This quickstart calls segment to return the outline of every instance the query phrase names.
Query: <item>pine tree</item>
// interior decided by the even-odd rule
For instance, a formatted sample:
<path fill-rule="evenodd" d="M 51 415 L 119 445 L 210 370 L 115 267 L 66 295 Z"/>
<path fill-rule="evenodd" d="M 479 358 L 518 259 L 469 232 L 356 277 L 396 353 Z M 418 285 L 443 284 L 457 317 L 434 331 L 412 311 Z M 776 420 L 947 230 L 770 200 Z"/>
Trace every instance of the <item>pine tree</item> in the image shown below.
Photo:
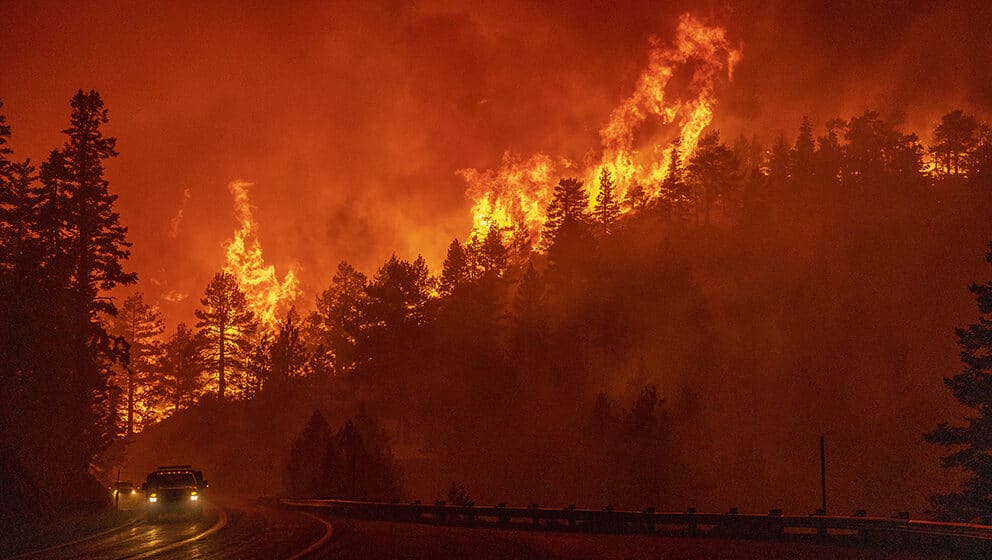
<path fill-rule="evenodd" d="M 474 267 L 478 272 L 479 278 L 484 279 L 499 278 L 503 276 L 508 266 L 508 251 L 503 241 L 502 229 L 491 225 L 482 241 L 470 254 L 474 263 Z"/>
<path fill-rule="evenodd" d="M 287 488 L 291 495 L 303 497 L 314 497 L 320 493 L 320 489 L 325 485 L 323 468 L 325 464 L 329 445 L 332 439 L 329 426 L 319 410 L 315 410 L 309 419 L 303 431 L 292 447 L 289 458 Z"/>
<path fill-rule="evenodd" d="M 229 378 L 232 373 L 243 373 L 245 360 L 250 349 L 250 336 L 258 327 L 253 313 L 248 307 L 246 296 L 239 286 L 234 276 L 225 272 L 217 272 L 208 285 L 201 301 L 202 308 L 194 311 L 198 321 L 196 325 L 204 341 L 204 356 L 211 370 L 216 374 L 218 383 L 218 396 L 223 400 L 226 395 Z"/>
<path fill-rule="evenodd" d="M 968 159 L 978 140 L 976 135 L 979 129 L 979 125 L 975 116 L 966 114 L 960 109 L 944 115 L 934 134 L 935 143 L 929 150 L 934 157 L 937 172 L 943 176 L 953 177 L 964 174 L 969 167 Z"/>
<path fill-rule="evenodd" d="M 683 165 L 681 151 L 681 136 L 677 136 L 673 141 L 668 169 L 661 185 L 661 202 L 664 206 L 666 217 L 670 220 L 673 216 L 685 220 L 694 210 L 695 198 L 690 185 L 685 180 L 685 171 Z"/>
<path fill-rule="evenodd" d="M 270 382 L 274 383 L 277 387 L 284 384 L 291 378 L 302 376 L 307 357 L 299 326 L 299 317 L 295 308 L 291 308 L 285 320 L 281 325 L 269 351 L 270 359 Z"/>
<path fill-rule="evenodd" d="M 159 375 L 156 380 L 156 394 L 163 403 L 171 406 L 174 412 L 192 405 L 196 396 L 202 390 L 202 375 L 207 366 L 201 354 L 202 339 L 184 323 L 180 323 L 175 332 L 163 346 L 163 352 L 160 363 Z"/>
<path fill-rule="evenodd" d="M 587 221 L 588 196 L 581 181 L 573 178 L 567 178 L 559 181 L 554 190 L 553 199 L 546 212 L 546 219 L 542 235 L 542 241 L 546 248 L 554 245 L 559 235 L 563 230 L 575 225 L 584 225 Z"/>
<path fill-rule="evenodd" d="M 460 242 L 455 238 L 449 246 L 446 257 L 442 266 L 442 273 L 439 282 L 439 290 L 442 295 L 446 296 L 450 296 L 460 287 L 466 284 L 471 279 L 471 273 L 466 253 Z"/>
<path fill-rule="evenodd" d="M 554 191 L 553 199 L 548 208 L 541 241 L 547 252 L 550 263 L 555 267 L 567 263 L 576 263 L 587 260 L 594 247 L 595 239 L 592 234 L 587 213 L 588 205 L 588 196 L 580 180 L 570 178 L 560 180 Z"/>
<path fill-rule="evenodd" d="M 53 151 L 40 172 L 41 185 L 34 186 L 29 164 L 10 165 L 7 151 L 3 152 L 3 220 L 18 220 L 3 227 L 4 255 L 0 269 L 0 300 L 5 301 L 5 324 L 18 326 L 2 332 L 0 351 L 5 392 L 14 395 L 45 395 L 34 399 L 4 399 L 0 404 L 5 432 L 17 434 L 16 449 L 23 464 L 43 465 L 48 474 L 43 486 L 49 491 L 38 497 L 39 502 L 64 500 L 76 494 L 95 456 L 108 445 L 117 432 L 115 415 L 110 414 L 115 396 L 107 381 L 112 363 L 126 361 L 126 343 L 108 334 L 100 321 L 99 314 L 115 315 L 116 309 L 107 291 L 136 281 L 136 274 L 124 271 L 124 262 L 129 255 L 126 231 L 114 209 L 115 199 L 104 176 L 103 160 L 116 155 L 113 138 L 103 136 L 101 126 L 108 122 L 108 114 L 97 92 L 78 92 L 71 100 L 70 126 L 63 131 L 67 137 L 63 147 Z M 7 239 L 18 237 L 8 253 Z"/>
<path fill-rule="evenodd" d="M 602 229 L 602 234 L 607 237 L 613 233 L 614 226 L 620 214 L 620 206 L 614 192 L 615 186 L 608 169 L 604 167 L 601 172 L 600 181 L 600 189 L 596 200 L 597 204 L 594 210 L 594 215 L 598 224 Z"/>
<path fill-rule="evenodd" d="M 28 160 L 17 162 L 10 160 L 13 152 L 8 146 L 11 130 L 4 114 L 0 112 L 0 246 L 3 250 L 0 254 L 0 267 L 10 270 L 15 269 L 29 250 L 37 217 L 37 194 L 35 185 L 35 169 Z M 4 106 L 0 100 L 0 110 Z"/>
<path fill-rule="evenodd" d="M 980 285 L 975 283 L 968 289 L 975 294 L 980 313 L 979 322 L 957 330 L 961 359 L 964 365 L 962 372 L 945 380 L 955 399 L 974 412 L 965 418 L 966 426 L 949 426 L 945 423 L 939 424 L 935 430 L 926 435 L 927 441 L 945 446 L 952 446 L 958 450 L 943 458 L 942 465 L 946 468 L 961 468 L 971 476 L 963 483 L 960 492 L 936 496 L 932 500 L 944 518 L 965 521 L 980 520 L 987 524 L 992 516 L 992 281 Z M 992 243 L 985 259 L 992 266 Z"/>
<path fill-rule="evenodd" d="M 126 435 L 130 436 L 135 433 L 135 421 L 136 403 L 145 401 L 144 396 L 152 381 L 151 377 L 159 368 L 159 361 L 162 351 L 159 337 L 164 331 L 164 324 L 160 311 L 155 307 L 144 302 L 142 293 L 138 292 L 126 298 L 116 317 L 111 318 L 110 334 L 121 337 L 129 346 L 129 363 L 124 372 L 126 405 L 125 409 Z M 137 422 L 140 425 L 152 420 L 148 403 L 144 403 Z"/>
<path fill-rule="evenodd" d="M 810 187 L 809 183 L 813 176 L 813 168 L 814 164 L 815 148 L 811 125 L 808 117 L 804 116 L 802 122 L 792 155 L 791 168 L 791 175 L 796 186 L 801 189 L 808 190 Z"/>
<path fill-rule="evenodd" d="M 689 173 L 693 180 L 699 187 L 703 195 L 705 223 L 709 226 L 710 220 L 710 210 L 712 205 L 721 200 L 725 201 L 728 195 L 736 188 L 737 172 L 738 164 L 732 152 L 720 142 L 719 133 L 714 131 L 703 136 L 698 145 L 690 161 Z"/>
<path fill-rule="evenodd" d="M 118 195 L 109 194 L 109 183 L 104 177 L 104 160 L 117 156 L 115 138 L 103 136 L 100 126 L 108 122 L 108 112 L 96 91 L 84 92 L 80 89 L 71 100 L 72 113 L 69 127 L 63 131 L 69 138 L 62 148 L 51 155 L 42 174 L 48 196 L 49 210 L 55 212 L 58 223 L 48 224 L 61 230 L 51 233 L 64 242 L 59 244 L 56 256 L 68 258 L 71 287 L 77 291 L 80 301 L 86 301 L 92 319 L 100 312 L 115 314 L 115 308 L 109 299 L 97 296 L 100 291 L 136 282 L 136 274 L 123 271 L 123 262 L 128 258 L 130 243 L 126 240 L 127 228 L 120 224 L 119 215 L 113 207 Z"/>
<path fill-rule="evenodd" d="M 317 309 L 308 320 L 312 328 L 316 330 L 316 338 L 330 355 L 335 371 L 340 372 L 352 371 L 356 362 L 356 349 L 361 331 L 366 321 L 365 314 L 368 304 L 367 277 L 343 260 L 338 266 L 330 287 L 318 296 L 316 304 Z"/>

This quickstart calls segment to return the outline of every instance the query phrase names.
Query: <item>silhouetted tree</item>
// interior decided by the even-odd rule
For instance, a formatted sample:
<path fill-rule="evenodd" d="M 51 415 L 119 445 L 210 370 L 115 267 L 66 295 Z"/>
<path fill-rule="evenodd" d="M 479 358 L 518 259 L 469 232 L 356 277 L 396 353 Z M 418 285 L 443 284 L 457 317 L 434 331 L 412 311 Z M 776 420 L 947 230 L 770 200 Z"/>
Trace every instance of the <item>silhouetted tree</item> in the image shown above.
<path fill-rule="evenodd" d="M 589 204 L 588 196 L 580 180 L 571 178 L 560 180 L 554 190 L 553 198 L 547 210 L 542 236 L 542 244 L 546 249 L 551 265 L 559 265 L 576 262 L 586 259 L 593 248 L 594 240 L 590 229 L 587 211 Z"/>
<path fill-rule="evenodd" d="M 962 521 L 983 520 L 987 523 L 992 514 L 992 281 L 981 284 L 972 284 L 969 289 L 976 297 L 980 314 L 979 322 L 957 330 L 958 343 L 961 350 L 960 354 L 964 367 L 960 374 L 944 379 L 956 400 L 975 413 L 965 418 L 966 426 L 952 426 L 942 423 L 925 437 L 928 441 L 945 446 L 952 446 L 958 450 L 943 458 L 942 465 L 946 468 L 961 468 L 970 475 L 963 484 L 960 492 L 936 496 L 931 498 L 943 517 Z M 992 265 L 992 243 L 985 259 Z"/>
<path fill-rule="evenodd" d="M 670 220 L 673 216 L 685 220 L 692 214 L 695 203 L 695 198 L 691 186 L 685 181 L 685 170 L 683 164 L 681 152 L 681 136 L 677 136 L 672 143 L 669 165 L 661 185 L 659 204 L 663 206 L 664 215 Z"/>
<path fill-rule="evenodd" d="M 368 295 L 367 308 L 367 316 L 371 327 L 375 329 L 394 327 L 409 328 L 425 324 L 429 318 L 428 305 L 432 292 L 435 288 L 435 282 L 429 273 L 425 260 L 420 256 L 412 263 L 398 258 L 393 254 L 378 271 L 366 289 Z"/>
<path fill-rule="evenodd" d="M 342 498 L 360 498 L 387 499 L 400 496 L 399 472 L 396 467 L 385 433 L 373 418 L 363 413 L 350 420 L 346 421 L 327 445 L 323 463 L 323 493 L 331 497 Z"/>
<path fill-rule="evenodd" d="M 615 186 L 609 170 L 604 166 L 601 172 L 599 184 L 599 191 L 596 198 L 596 206 L 594 210 L 595 221 L 601 229 L 602 235 L 607 236 L 613 233 L 614 225 L 620 215 L 620 206 L 615 194 Z"/>
<path fill-rule="evenodd" d="M 270 372 L 269 383 L 274 384 L 277 389 L 285 384 L 289 379 L 302 376 L 304 374 L 307 355 L 299 325 L 299 317 L 293 307 L 281 325 L 269 351 Z"/>
<path fill-rule="evenodd" d="M 923 151 L 915 134 L 902 134 L 893 123 L 883 120 L 876 111 L 866 111 L 863 115 L 853 118 L 848 122 L 845 135 L 848 144 L 844 147 L 845 177 L 849 184 L 880 186 L 888 183 L 886 179 L 901 185 L 919 183 Z"/>
<path fill-rule="evenodd" d="M 473 238 L 473 242 L 468 251 L 469 260 L 474 270 L 473 277 L 486 280 L 501 278 L 507 270 L 509 259 L 509 253 L 503 241 L 503 235 L 500 228 L 491 225 L 484 238 L 480 242 L 477 238 Z"/>
<path fill-rule="evenodd" d="M 368 303 L 367 287 L 368 281 L 365 275 L 355 269 L 349 263 L 342 261 L 338 266 L 330 287 L 319 295 L 316 302 L 316 311 L 311 314 L 309 323 L 315 334 L 312 338 L 320 342 L 325 350 L 329 353 L 336 372 L 345 372 L 353 370 L 357 360 L 356 349 L 361 331 L 366 322 L 365 313 Z"/>
<path fill-rule="evenodd" d="M 315 410 L 309 419 L 303 431 L 291 449 L 287 470 L 287 489 L 292 496 L 313 497 L 320 495 L 322 490 L 326 485 L 326 467 L 328 448 L 332 441 L 330 429 L 320 410 Z"/>
<path fill-rule="evenodd" d="M 226 396 L 229 375 L 233 373 L 244 373 L 244 365 L 250 346 L 250 337 L 257 327 L 253 312 L 248 308 L 247 299 L 234 276 L 226 272 L 217 272 L 209 284 L 201 301 L 202 308 L 194 312 L 198 321 L 196 325 L 203 340 L 204 357 L 211 371 L 216 375 L 218 383 L 218 396 L 223 400 Z"/>
<path fill-rule="evenodd" d="M 975 182 L 981 183 L 986 186 L 992 186 L 992 125 L 983 122 L 979 127 L 976 137 L 976 144 L 971 153 L 969 159 L 969 177 Z"/>
<path fill-rule="evenodd" d="M 124 272 L 123 263 L 129 255 L 130 244 L 126 239 L 127 228 L 120 224 L 119 215 L 112 207 L 118 196 L 108 192 L 108 182 L 104 177 L 103 161 L 116 156 L 116 138 L 103 136 L 100 126 L 108 122 L 108 112 L 96 91 L 84 92 L 80 89 L 71 100 L 72 113 L 69 127 L 62 132 L 70 138 L 61 149 L 53 152 L 43 166 L 41 178 L 45 188 L 42 201 L 49 216 L 46 226 L 53 229 L 47 235 L 57 243 L 50 249 L 56 259 L 63 258 L 68 262 L 69 284 L 75 290 L 80 301 L 85 301 L 91 318 L 101 311 L 112 315 L 117 311 L 110 299 L 98 296 L 100 291 L 136 282 L 137 274 Z"/>
<path fill-rule="evenodd" d="M 467 257 L 464 249 L 458 240 L 454 239 L 449 246 L 446 257 L 442 266 L 442 273 L 439 282 L 439 290 L 442 295 L 449 296 L 453 294 L 460 286 L 464 286 L 471 278 L 471 273 Z"/>
<path fill-rule="evenodd" d="M 202 390 L 202 378 L 206 365 L 201 354 L 202 339 L 184 323 L 180 323 L 175 332 L 163 346 L 159 372 L 156 381 L 156 393 L 163 402 L 172 406 L 173 412 L 177 412 L 182 408 L 192 406 L 196 395 Z"/>
<path fill-rule="evenodd" d="M 935 144 L 930 147 L 930 151 L 934 158 L 936 170 L 939 175 L 953 177 L 964 174 L 969 167 L 968 159 L 977 142 L 978 122 L 975 116 L 965 114 L 962 110 L 958 109 L 943 116 L 940 124 L 936 127 L 934 135 Z"/>
<path fill-rule="evenodd" d="M 647 206 L 648 200 L 647 194 L 643 186 L 639 182 L 634 182 L 629 187 L 626 192 L 623 202 L 623 207 L 629 210 L 636 211 L 644 209 Z"/>
<path fill-rule="evenodd" d="M 25 254 L 29 250 L 28 245 L 34 242 L 33 235 L 36 230 L 37 210 L 38 206 L 35 170 L 28 159 L 18 163 L 10 159 L 13 152 L 8 146 L 11 128 L 6 122 L 6 116 L 0 112 L 0 245 L 3 249 L 0 259 L 0 268 L 16 272 L 17 265 L 25 260 L 32 260 Z M 0 111 L 4 107 L 0 100 Z"/>
<path fill-rule="evenodd" d="M 695 183 L 703 193 L 703 200 L 705 223 L 710 224 L 710 208 L 716 201 L 724 200 L 736 187 L 736 178 L 737 163 L 732 152 L 720 142 L 719 133 L 715 131 L 702 136 L 689 163 L 689 173 Z"/>
<path fill-rule="evenodd" d="M 832 119 L 826 123 L 827 133 L 817 139 L 817 149 L 814 159 L 814 173 L 818 180 L 818 187 L 825 188 L 831 185 L 836 185 L 840 180 L 843 168 L 843 149 L 841 145 L 839 132 L 846 128 L 846 122 L 840 119 Z"/>
<path fill-rule="evenodd" d="M 83 493 L 91 461 L 117 433 L 114 409 L 115 390 L 107 383 L 113 362 L 126 363 L 126 342 L 109 335 L 99 319 L 99 314 L 115 315 L 116 309 L 107 291 L 136 281 L 136 274 L 124 271 L 124 260 L 129 256 L 126 228 L 121 225 L 104 174 L 103 161 L 116 155 L 113 138 L 104 137 L 100 127 L 108 121 L 107 112 L 97 92 L 78 92 L 71 98 L 70 126 L 63 131 L 67 138 L 62 147 L 53 151 L 42 168 L 40 185 L 35 186 L 30 164 L 11 164 L 8 151 L 3 153 L 0 204 L 3 214 L 0 278 L 0 301 L 4 301 L 4 332 L 0 333 L 0 358 L 5 398 L 0 403 L 0 421 L 5 426 L 0 446 L 16 444 L 19 465 L 45 465 L 43 490 L 36 502 L 53 504 Z M 16 443 L 9 440 L 8 434 L 16 434 Z M 6 127 L 0 133 L 6 141 Z"/>
<path fill-rule="evenodd" d="M 815 145 L 809 118 L 804 116 L 792 154 L 791 169 L 791 176 L 795 185 L 802 190 L 808 191 L 811 187 L 810 183 L 814 174 Z"/>
<path fill-rule="evenodd" d="M 129 347 L 129 364 L 123 373 L 124 379 L 126 403 L 124 414 L 126 421 L 126 435 L 130 437 L 135 431 L 135 411 L 137 402 L 146 400 L 146 393 L 152 385 L 155 372 L 159 370 L 159 359 L 162 353 L 160 336 L 164 331 L 164 322 L 160 312 L 156 307 L 145 303 L 141 291 L 127 297 L 117 315 L 110 319 L 110 333 L 115 336 L 122 337 Z M 142 426 L 154 418 L 146 401 L 139 413 L 140 417 L 138 423 Z"/>

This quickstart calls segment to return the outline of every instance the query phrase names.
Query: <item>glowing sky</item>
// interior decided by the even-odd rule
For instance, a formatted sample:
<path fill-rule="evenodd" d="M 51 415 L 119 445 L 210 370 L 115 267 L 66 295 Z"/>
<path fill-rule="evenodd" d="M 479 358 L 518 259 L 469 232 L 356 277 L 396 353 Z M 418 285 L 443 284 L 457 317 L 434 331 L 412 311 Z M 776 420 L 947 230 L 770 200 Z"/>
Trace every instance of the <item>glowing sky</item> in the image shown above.
<path fill-rule="evenodd" d="M 792 137 L 804 113 L 816 124 L 870 108 L 906 114 L 907 128 L 925 133 L 943 113 L 958 106 L 986 116 L 992 108 L 992 41 L 984 34 L 992 22 L 987 2 L 941 3 L 939 7 L 893 3 L 834 2 L 830 13 L 812 3 L 764 3 L 759 9 L 734 3 L 625 3 L 623 9 L 596 2 L 417 3 L 295 3 L 289 6 L 207 3 L 7 2 L 0 5 L 0 95 L 13 128 L 16 155 L 39 161 L 58 143 L 68 115 L 68 99 L 77 88 L 98 89 L 110 110 L 109 133 L 117 137 L 120 155 L 107 170 L 134 247 L 130 267 L 140 274 L 139 288 L 163 307 L 171 330 L 178 319 L 187 320 L 208 279 L 224 265 L 224 248 L 238 226 L 228 185 L 235 180 L 247 181 L 265 257 L 281 276 L 292 267 L 300 279 L 305 307 L 328 282 L 338 261 L 345 259 L 369 273 L 393 252 L 410 259 L 419 251 L 436 267 L 452 237 L 464 238 L 473 221 L 459 169 L 497 167 L 505 151 L 523 154 L 541 152 L 579 159 L 599 145 L 599 132 L 618 103 L 630 94 L 647 60 L 650 36 L 670 40 L 679 16 L 687 10 L 726 29 L 730 40 L 745 49 L 732 86 L 721 92 L 714 122 L 729 139 L 743 130 L 769 139 L 782 132 Z"/>

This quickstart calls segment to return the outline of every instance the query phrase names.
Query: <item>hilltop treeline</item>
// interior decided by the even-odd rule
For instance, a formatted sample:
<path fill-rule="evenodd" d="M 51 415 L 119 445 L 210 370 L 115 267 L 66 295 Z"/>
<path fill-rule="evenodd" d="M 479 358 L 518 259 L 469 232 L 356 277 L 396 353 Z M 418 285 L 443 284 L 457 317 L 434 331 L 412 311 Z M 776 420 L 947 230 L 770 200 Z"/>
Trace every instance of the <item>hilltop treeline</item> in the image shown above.
<path fill-rule="evenodd" d="M 206 288 L 195 325 L 181 325 L 164 340 L 160 316 L 136 294 L 117 309 L 100 291 L 135 280 L 122 271 L 127 245 L 100 174 L 64 162 L 68 180 L 44 165 L 38 182 L 28 164 L 3 164 L 4 302 L 14 302 L 4 324 L 3 370 L 5 473 L 24 484 L 79 476 L 108 444 L 145 428 L 128 452 L 133 462 L 151 461 L 156 449 L 199 449 L 217 487 L 227 478 L 244 489 L 346 494 L 363 483 L 342 481 L 356 437 L 370 443 L 361 456 L 377 456 L 375 493 L 441 496 L 453 479 L 463 482 L 476 500 L 670 507 L 805 507 L 816 502 L 816 460 L 803 454 L 822 432 L 834 443 L 833 504 L 924 507 L 919 489 L 935 486 L 936 462 L 919 437 L 952 408 L 934 393 L 954 363 L 948 330 L 966 312 L 964 287 L 978 268 L 979 251 L 992 235 L 992 131 L 974 118 L 958 110 L 943 117 L 930 147 L 875 112 L 827 123 L 820 136 L 804 121 L 794 142 L 781 139 L 768 148 L 747 137 L 728 144 L 714 131 L 705 135 L 686 162 L 674 161 L 660 186 L 632 186 L 619 198 L 609 170 L 603 169 L 595 202 L 578 179 L 558 181 L 541 239 L 524 242 L 498 227 L 452 242 L 440 271 L 433 275 L 423 258 L 392 256 L 370 276 L 343 262 L 308 314 L 291 313 L 273 329 L 252 316 L 236 278 L 219 271 Z M 74 450 L 71 463 L 51 446 L 51 434 Z M 54 268 L 54 247 L 72 256 L 68 269 Z M 101 140 L 93 132 L 73 137 L 65 149 Z M 324 450 L 306 448 L 308 427 L 326 443 Z M 97 161 L 112 154 L 110 147 L 79 149 Z M 54 222 L 46 221 L 57 208 L 76 208 Z M 322 457 L 328 468 L 317 471 L 307 456 Z M 80 412 L 72 417 L 52 414 L 63 406 Z M 120 460 L 105 453 L 93 465 Z M 71 364 L 55 347 L 73 352 Z"/>

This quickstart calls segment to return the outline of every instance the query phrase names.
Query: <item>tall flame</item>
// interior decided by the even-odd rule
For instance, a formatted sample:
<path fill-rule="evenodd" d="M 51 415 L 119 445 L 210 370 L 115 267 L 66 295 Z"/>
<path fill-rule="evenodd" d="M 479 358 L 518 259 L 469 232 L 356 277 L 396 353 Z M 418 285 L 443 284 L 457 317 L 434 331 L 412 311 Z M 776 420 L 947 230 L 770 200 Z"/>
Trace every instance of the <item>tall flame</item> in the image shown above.
<path fill-rule="evenodd" d="M 294 272 L 289 270 L 280 282 L 273 265 L 266 265 L 263 256 L 262 247 L 257 235 L 257 224 L 254 219 L 247 189 L 253 184 L 242 181 L 232 181 L 228 186 L 233 198 L 235 213 L 238 225 L 233 238 L 226 247 L 226 264 L 223 270 L 233 275 L 246 295 L 249 306 L 259 320 L 263 329 L 274 329 L 279 322 L 281 316 L 301 293 Z"/>
<path fill-rule="evenodd" d="M 622 198 L 633 185 L 640 184 L 649 198 L 656 197 L 671 161 L 671 143 L 676 135 L 681 135 L 680 155 L 685 159 L 692 154 L 704 129 L 711 123 L 716 102 L 716 86 L 723 80 L 732 80 L 734 68 L 743 54 L 729 43 L 723 28 L 706 25 L 690 14 L 684 14 L 679 20 L 673 43 L 667 46 L 651 37 L 648 64 L 638 80 L 634 92 L 614 109 L 606 126 L 600 131 L 601 152 L 589 166 L 578 168 L 570 161 L 539 153 L 525 159 L 505 153 L 500 168 L 493 170 L 462 169 L 458 172 L 468 183 L 467 195 L 473 200 L 473 235 L 483 235 L 490 228 L 525 228 L 535 242 L 539 240 L 546 209 L 552 198 L 554 182 L 561 176 L 570 175 L 584 179 L 593 205 L 599 190 L 598 179 L 600 171 L 604 167 L 610 171 L 616 186 L 616 196 Z M 654 127 L 648 139 L 644 140 L 646 124 Z"/>

